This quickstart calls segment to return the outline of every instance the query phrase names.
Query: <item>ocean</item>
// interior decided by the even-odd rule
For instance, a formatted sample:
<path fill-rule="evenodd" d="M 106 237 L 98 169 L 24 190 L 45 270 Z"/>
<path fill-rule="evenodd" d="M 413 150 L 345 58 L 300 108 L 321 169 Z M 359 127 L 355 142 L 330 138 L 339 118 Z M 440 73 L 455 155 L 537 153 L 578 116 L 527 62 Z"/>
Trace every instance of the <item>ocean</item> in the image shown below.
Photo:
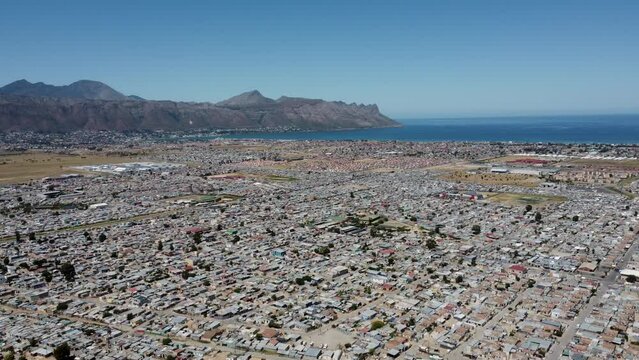
<path fill-rule="evenodd" d="M 435 142 L 440 141 L 483 141 L 561 143 L 600 143 L 623 144 L 639 144 L 639 115 L 590 115 L 586 116 L 555 116 L 475 118 L 398 120 L 405 126 L 398 128 L 389 128 L 333 131 L 298 132 L 273 132 L 265 133 L 255 132 L 237 133 L 224 136 L 225 138 L 246 139 L 312 140 L 362 140 Z"/>

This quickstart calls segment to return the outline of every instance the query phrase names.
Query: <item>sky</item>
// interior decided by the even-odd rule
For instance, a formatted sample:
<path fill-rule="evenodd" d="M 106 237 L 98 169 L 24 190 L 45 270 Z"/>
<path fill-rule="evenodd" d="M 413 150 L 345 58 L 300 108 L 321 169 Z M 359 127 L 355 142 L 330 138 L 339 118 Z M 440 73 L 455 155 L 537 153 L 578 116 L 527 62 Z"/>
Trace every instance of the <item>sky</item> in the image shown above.
<path fill-rule="evenodd" d="M 273 99 L 283 95 L 378 104 L 382 112 L 395 118 L 559 114 L 639 113 L 639 1 L 599 0 L 484 0 L 314 1 L 244 0 L 222 1 L 109 0 L 21 1 L 0 0 L 0 85 L 20 79 L 62 85 L 81 79 L 101 80 L 120 92 L 155 99 L 190 101 L 218 101 L 254 88 Z"/>

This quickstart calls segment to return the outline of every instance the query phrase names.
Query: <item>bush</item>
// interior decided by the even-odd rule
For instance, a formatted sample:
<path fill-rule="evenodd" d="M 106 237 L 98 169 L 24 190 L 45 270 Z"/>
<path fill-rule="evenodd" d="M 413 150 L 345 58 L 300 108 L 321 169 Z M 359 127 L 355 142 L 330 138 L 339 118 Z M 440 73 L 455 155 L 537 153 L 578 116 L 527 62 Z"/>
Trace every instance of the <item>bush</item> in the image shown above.
<path fill-rule="evenodd" d="M 371 324 L 371 331 L 373 331 L 381 328 L 385 326 L 385 325 L 384 321 L 380 320 L 374 320 Z"/>
<path fill-rule="evenodd" d="M 56 360 L 72 360 L 73 358 L 71 355 L 71 348 L 66 342 L 56 347 L 53 352 L 53 355 Z"/>
<path fill-rule="evenodd" d="M 328 247 L 324 246 L 320 247 L 315 248 L 314 252 L 318 254 L 326 256 L 330 253 L 330 249 Z"/>
<path fill-rule="evenodd" d="M 66 280 L 70 282 L 75 280 L 75 276 L 76 274 L 75 269 L 73 265 L 67 262 L 61 265 L 59 270 L 65 278 Z"/>

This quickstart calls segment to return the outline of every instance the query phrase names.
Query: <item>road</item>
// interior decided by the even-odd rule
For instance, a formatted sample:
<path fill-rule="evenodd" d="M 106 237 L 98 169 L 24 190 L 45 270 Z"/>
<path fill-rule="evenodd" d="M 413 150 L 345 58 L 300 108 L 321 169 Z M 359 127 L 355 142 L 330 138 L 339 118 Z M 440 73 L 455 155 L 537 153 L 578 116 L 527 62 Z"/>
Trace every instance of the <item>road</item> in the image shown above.
<path fill-rule="evenodd" d="M 611 284 L 614 284 L 619 276 L 619 271 L 611 270 L 601 282 L 601 284 L 597 290 L 596 294 L 591 298 L 589 302 L 579 313 L 564 332 L 562 336 L 555 344 L 546 355 L 546 359 L 554 360 L 560 358 L 564 349 L 568 346 L 578 330 L 578 325 L 583 323 L 587 316 L 591 313 L 594 306 L 599 304 L 603 296 L 608 290 Z M 628 263 L 636 251 L 639 244 L 636 240 L 636 235 L 634 233 L 631 246 L 626 252 L 617 266 L 618 270 L 624 268 Z"/>

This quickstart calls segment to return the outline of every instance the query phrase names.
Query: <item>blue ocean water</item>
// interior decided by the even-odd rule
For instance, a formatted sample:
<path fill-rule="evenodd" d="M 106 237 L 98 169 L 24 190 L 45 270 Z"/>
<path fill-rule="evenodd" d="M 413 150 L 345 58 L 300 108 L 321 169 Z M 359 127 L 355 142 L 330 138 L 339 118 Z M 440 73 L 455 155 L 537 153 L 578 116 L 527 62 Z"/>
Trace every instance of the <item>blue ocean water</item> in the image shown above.
<path fill-rule="evenodd" d="M 302 132 L 240 133 L 224 136 L 228 138 L 253 139 L 310 140 L 347 140 L 418 141 L 430 142 L 439 141 L 502 141 L 525 142 L 585 143 L 639 144 L 639 115 L 589 115 L 587 116 L 549 116 L 440 119 L 419 119 L 399 121 L 405 125 L 400 128 L 391 128 L 333 131 Z"/>

